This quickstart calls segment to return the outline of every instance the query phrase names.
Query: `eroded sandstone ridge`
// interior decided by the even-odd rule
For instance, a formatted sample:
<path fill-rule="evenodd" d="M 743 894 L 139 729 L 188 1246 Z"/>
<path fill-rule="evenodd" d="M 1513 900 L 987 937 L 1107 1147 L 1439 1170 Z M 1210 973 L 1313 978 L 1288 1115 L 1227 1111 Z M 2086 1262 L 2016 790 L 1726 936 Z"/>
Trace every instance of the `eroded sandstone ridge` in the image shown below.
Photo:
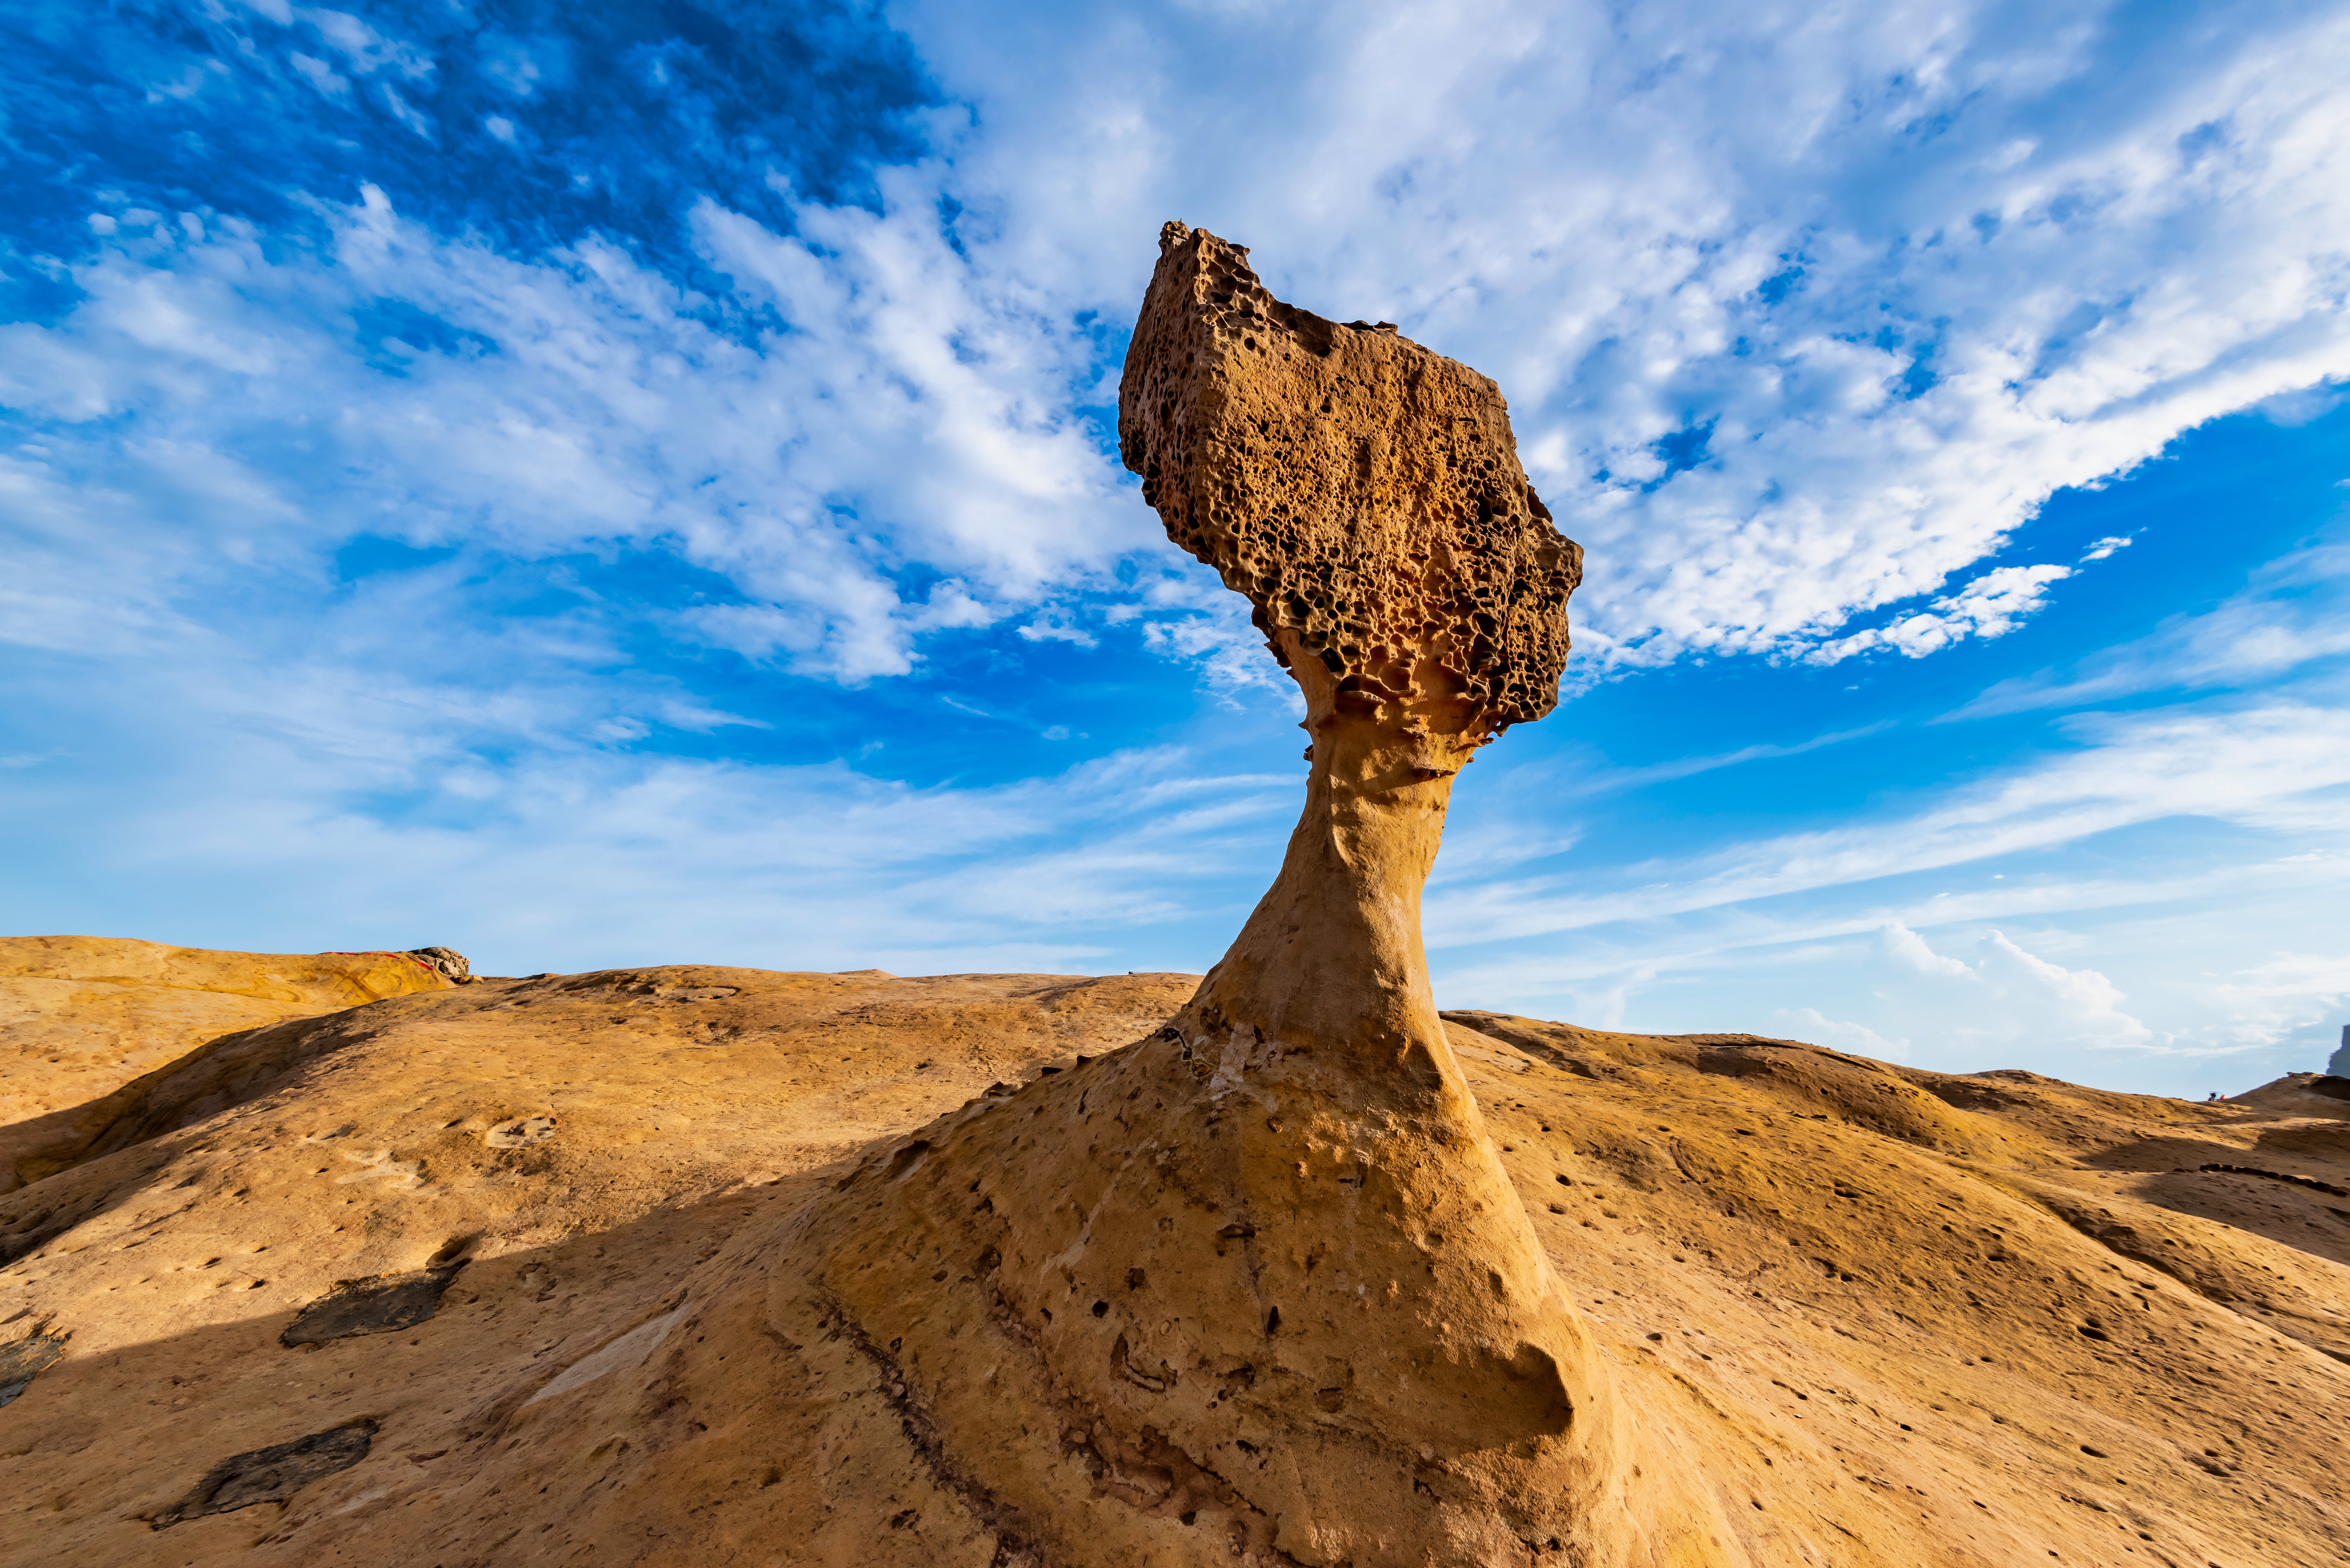
<path fill-rule="evenodd" d="M 806 1332 L 851 1330 L 902 1379 L 927 1430 L 1049 1556 L 1073 1563 L 1290 1562 L 1359 1567 L 1514 1563 L 1554 1554 L 1588 1564 L 1732 1560 L 1726 1532 L 1656 1437 L 1627 1420 L 1589 1339 L 1559 1291 L 1449 1045 L 1428 984 L 1419 912 L 1454 776 L 1480 744 L 1555 706 L 1580 552 L 1554 528 L 1517 463 L 1505 406 L 1492 380 L 1380 327 L 1336 326 L 1271 298 L 1235 246 L 1170 223 L 1124 373 L 1120 437 L 1170 534 L 1243 592 L 1305 697 L 1312 765 L 1304 812 L 1273 888 L 1187 1006 L 1154 1037 L 997 1106 L 983 1103 L 853 1180 L 832 1212 L 809 1218 L 825 1264 L 813 1292 L 790 1285 L 778 1314 Z"/>
<path fill-rule="evenodd" d="M 161 1077 L 139 1114 L 155 1131 L 0 1198 L 0 1481 L 4 1568 L 400 1568 L 539 1560 L 613 1568 L 1062 1568 L 1128 1559 L 1147 1533 L 1177 1563 L 1231 1550 L 1236 1479 L 1070 1417 L 1011 1308 L 1061 1324 L 1183 1291 L 1183 1262 L 1100 1291 L 1085 1252 L 1067 1262 L 1082 1288 L 1022 1282 L 1003 1241 L 1093 1194 L 948 1165 L 974 1127 L 1035 1165 L 1070 1169 L 1122 1133 L 1101 1113 L 1112 1067 L 1195 992 L 1198 976 L 837 976 L 674 966 L 440 987 L 204 1044 Z M 1756 1036 L 1630 1037 L 1486 1012 L 1450 1012 L 1446 1034 L 1548 1261 L 1638 1422 L 1688 1438 L 1687 1470 L 1721 1501 L 1739 1551 L 1770 1568 L 2011 1568 L 2027 1563 L 2322 1568 L 2343 1561 L 2340 1434 L 2350 1423 L 2350 1103 L 2284 1083 L 2215 1106 L 2085 1089 L 2014 1071 L 1949 1075 Z M 807 1318 L 788 1282 L 871 1262 L 875 1284 Z M 282 956 L 213 954 L 214 983 L 274 983 Z M 0 1049 L 79 1012 L 0 1017 Z M 1314 1463 L 1311 1444 L 1239 1455 L 1274 1469 Z M 1129 1337 L 1127 1376 L 1164 1385 L 1166 1371 Z M 74 1064 L 20 1056 L 20 1087 Z M 858 1210 L 870 1220 L 861 1256 L 837 1244 Z M 1075 1091 L 1076 1121 L 1032 1109 Z M 909 1297 L 877 1312 L 887 1274 Z M 179 1027 L 159 986 L 157 1029 Z"/>
<path fill-rule="evenodd" d="M 189 1053 L 207 1039 L 467 981 L 471 968 L 454 950 L 256 955 L 182 948 L 149 941 L 69 936 L 0 938 L 0 1181 L 1 1195 L 98 1152 L 143 1139 L 138 1108 L 156 1097 L 182 1104 L 191 1095 Z"/>

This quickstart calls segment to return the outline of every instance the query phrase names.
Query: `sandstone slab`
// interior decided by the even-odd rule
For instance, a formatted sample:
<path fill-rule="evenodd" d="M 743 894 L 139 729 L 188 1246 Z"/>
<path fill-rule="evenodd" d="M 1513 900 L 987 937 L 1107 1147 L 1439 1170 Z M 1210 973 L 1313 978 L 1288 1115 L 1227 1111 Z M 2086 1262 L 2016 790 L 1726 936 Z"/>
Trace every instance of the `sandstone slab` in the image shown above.
<path fill-rule="evenodd" d="M 1184 1006 L 1195 977 L 947 977 L 926 981 L 670 968 L 499 983 L 383 1001 L 339 1016 L 341 1044 L 241 1103 L 10 1195 L 0 1223 L 86 1203 L 83 1219 L 0 1273 L 24 1314 L 0 1334 L 61 1346 L 0 1416 L 0 1562 L 11 1564 L 484 1564 L 523 1554 L 611 1564 L 1099 1563 L 1087 1519 L 1032 1518 L 953 1466 L 910 1386 L 846 1333 L 791 1334 L 768 1310 L 813 1202 L 919 1177 L 943 1119 L 1043 1123 L 1029 1096 L 1087 1082 Z M 2350 1420 L 2350 1204 L 2311 1188 L 2200 1167 L 2256 1168 L 2350 1187 L 2350 1137 L 2340 1116 L 2095 1092 L 2025 1074 L 1938 1075 L 1776 1039 L 1627 1036 L 1484 1012 L 1443 1020 L 1513 1193 L 1623 1396 L 1685 1436 L 1682 1461 L 1738 1520 L 1740 1550 L 1766 1563 L 2218 1563 L 2228 1568 L 2334 1564 L 2346 1538 L 2336 1437 Z M 277 1501 L 151 1528 L 224 1460 L 366 1418 L 380 1423 L 366 1456 Z M 414 1329 L 288 1350 L 282 1332 L 339 1280 L 421 1270 L 465 1236 L 473 1260 Z M 1216 1524 L 1217 1482 L 1076 1435 L 1066 1460 L 1101 1503 L 1193 1532 Z M 1163 1288 L 1083 1272 L 1050 1305 L 1084 1318 Z M 561 1131 L 531 1149 L 492 1150 L 481 1134 L 526 1109 L 559 1114 Z M 998 1420 L 1012 1432 L 1053 1414 L 1012 1396 L 1038 1364 L 1000 1352 Z M 425 1185 L 342 1180 L 350 1145 L 421 1165 Z M 737 987 L 717 1003 L 647 1001 L 683 979 Z"/>
<path fill-rule="evenodd" d="M 185 1054 L 203 1042 L 235 1031 L 340 1010 L 379 999 L 450 987 L 469 971 L 462 957 L 444 948 L 409 953 L 255 954 L 190 949 L 132 940 L 59 936 L 0 939 L 0 1193 L 40 1173 L 45 1152 L 76 1138 L 78 1111 Z"/>

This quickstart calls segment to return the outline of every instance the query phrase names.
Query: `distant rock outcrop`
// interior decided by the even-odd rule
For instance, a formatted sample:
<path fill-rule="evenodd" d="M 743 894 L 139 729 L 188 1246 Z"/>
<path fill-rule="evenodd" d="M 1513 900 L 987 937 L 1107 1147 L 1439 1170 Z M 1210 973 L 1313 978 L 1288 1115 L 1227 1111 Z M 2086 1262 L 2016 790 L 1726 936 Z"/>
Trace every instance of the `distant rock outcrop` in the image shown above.
<path fill-rule="evenodd" d="M 454 984 L 471 983 L 473 978 L 469 962 L 463 955 L 449 948 L 436 946 L 406 950 L 400 955 L 417 961 Z"/>
<path fill-rule="evenodd" d="M 464 958 L 450 949 L 305 954 L 257 954 L 192 949 L 133 940 L 51 936 L 0 938 L 0 1194 L 84 1158 L 110 1130 L 125 1134 L 151 1097 L 150 1074 L 171 1073 L 184 1087 L 200 1046 L 240 1032 L 464 981 L 471 972 Z"/>

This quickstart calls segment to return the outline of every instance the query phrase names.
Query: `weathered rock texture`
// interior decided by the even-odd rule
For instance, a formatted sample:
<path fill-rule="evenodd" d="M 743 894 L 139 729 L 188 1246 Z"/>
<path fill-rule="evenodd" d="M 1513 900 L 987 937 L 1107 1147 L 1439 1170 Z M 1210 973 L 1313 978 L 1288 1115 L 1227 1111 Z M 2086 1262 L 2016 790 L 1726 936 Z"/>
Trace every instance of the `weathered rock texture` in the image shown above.
<path fill-rule="evenodd" d="M 0 1542 L 6 1568 L 480 1568 L 517 1562 L 665 1568 L 953 1568 L 1104 1563 L 1143 1529 L 1201 1535 L 1225 1522 L 1223 1479 L 1040 1419 L 1043 1352 L 992 1318 L 947 1343 L 997 1390 L 995 1442 L 1060 1444 L 1066 1489 L 1046 1511 L 992 1489 L 920 1400 L 938 1372 L 846 1322 L 795 1333 L 768 1306 L 828 1206 L 914 1185 L 956 1126 L 1019 1129 L 1021 1163 L 1074 1165 L 1121 1134 L 1114 1122 L 1031 1114 L 1040 1096 L 1074 1090 L 1092 1116 L 1121 1054 L 1182 1005 L 1197 977 L 820 975 L 675 966 L 434 990 L 288 1026 L 331 1041 L 225 1106 L 0 1199 L 0 1231 L 19 1237 L 76 1218 L 1 1271 L 0 1387 Z M 1758 1563 L 2005 1568 L 2029 1563 L 2338 1568 L 2350 1532 L 2340 1434 L 2350 1428 L 2350 1103 L 2297 1090 L 2209 1106 L 2084 1089 L 2017 1072 L 1947 1076 L 1754 1036 L 1643 1037 L 1454 1012 L 1443 1026 L 1518 1202 L 1626 1405 L 1688 1435 L 1690 1472 L 1724 1505 L 1737 1546 Z M 172 1523 L 228 1461 L 375 1421 L 366 1455 L 277 1501 Z M 289 1348 L 283 1336 L 343 1282 L 426 1272 L 467 1263 L 409 1327 Z M 1044 1299 L 1056 1323 L 1181 1287 L 1181 1278 L 1097 1281 L 1079 1257 L 1079 1287 Z M 967 1210 L 1067 1201 L 1005 1171 L 961 1195 Z M 935 1241 L 910 1228 L 870 1237 L 878 1269 Z M 553 1137 L 506 1148 L 489 1135 L 520 1116 L 554 1121 Z M 983 1252 L 921 1288 L 976 1292 Z M 1309 1452 L 1263 1449 L 1249 1464 L 1303 1465 Z M 1128 1342 L 1132 1376 L 1164 1379 Z"/>
<path fill-rule="evenodd" d="M 447 987 L 469 972 L 465 959 L 450 950 L 303 954 L 252 954 L 189 949 L 146 941 L 71 936 L 0 938 L 0 1194 L 77 1158 L 108 1127 L 123 1127 L 126 1106 L 147 1097 L 146 1074 L 177 1063 L 200 1043 L 232 1032 L 333 1012 L 384 998 Z"/>
<path fill-rule="evenodd" d="M 1131 1565 L 1254 1560 L 1403 1568 L 1512 1563 L 1558 1552 L 1588 1563 L 1731 1560 L 1739 1553 L 1666 1435 L 1637 1430 L 1554 1277 L 1447 1044 L 1428 982 L 1418 916 L 1453 777 L 1479 744 L 1555 705 L 1579 554 L 1549 523 L 1517 464 L 1504 402 L 1490 379 L 1380 328 L 1343 327 L 1274 300 L 1230 244 L 1169 224 L 1121 384 L 1120 439 L 1172 535 L 1243 592 L 1305 697 L 1312 765 L 1304 813 L 1274 886 L 1187 1007 L 1159 1034 L 1003 1109 L 962 1115 L 810 1217 L 808 1244 L 827 1260 L 812 1280 L 779 1281 L 778 1316 L 797 1333 L 851 1332 L 885 1364 L 951 1459 L 1061 1554 Z M 1181 1480 L 1149 1498 L 1100 1479 L 1139 1468 Z"/>
<path fill-rule="evenodd" d="M 1246 596 L 1277 659 L 1295 672 L 1312 701 L 1360 716 L 1408 717 L 1436 734 L 1477 740 L 1552 711 L 1568 647 L 1566 600 L 1581 577 L 1581 550 L 1556 530 L 1517 460 L 1504 400 L 1491 379 L 1398 336 L 1391 324 L 1336 323 L 1274 299 L 1248 265 L 1246 249 L 1170 222 L 1120 383 L 1121 452 L 1174 542 L 1219 572 L 1227 587 Z"/>
<path fill-rule="evenodd" d="M 1206 979 L 804 975 L 681 968 L 454 985 L 216 1038 L 71 1116 L 75 1134 L 0 1210 L 19 1315 L 0 1327 L 2 1562 L 61 1565 L 561 1563 L 1128 1568 L 1178 1564 L 1950 1564 L 2141 1562 L 2246 1568 L 2345 1562 L 2338 1434 L 2349 1424 L 2350 1105 L 2297 1082 L 2222 1106 L 2096 1094 L 2014 1072 L 1945 1077 L 1751 1035 L 1650 1039 L 1432 1007 L 1418 918 L 1453 776 L 1482 742 L 1554 702 L 1576 558 L 1524 488 L 1492 384 L 1379 328 L 1337 327 L 1270 300 L 1230 245 L 1170 226 L 1129 367 L 1121 431 L 1172 531 L 1249 595 L 1305 695 L 1312 763 L 1305 810 L 1274 886 Z"/>

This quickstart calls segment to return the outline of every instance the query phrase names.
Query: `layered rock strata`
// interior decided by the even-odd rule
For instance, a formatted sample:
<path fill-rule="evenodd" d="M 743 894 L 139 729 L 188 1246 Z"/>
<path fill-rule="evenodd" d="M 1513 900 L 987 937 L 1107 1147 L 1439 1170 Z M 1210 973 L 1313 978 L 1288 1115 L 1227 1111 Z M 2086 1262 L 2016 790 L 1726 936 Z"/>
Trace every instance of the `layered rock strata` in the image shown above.
<path fill-rule="evenodd" d="M 983 1101 L 849 1179 L 838 1204 L 807 1216 L 816 1281 L 779 1281 L 778 1316 L 796 1333 L 850 1333 L 904 1388 L 911 1418 L 1051 1560 L 1105 1564 L 1253 1560 L 1340 1565 L 1727 1561 L 1721 1521 L 1654 1438 L 1628 1422 L 1588 1337 L 1560 1293 L 1446 1039 L 1427 980 L 1419 915 L 1453 780 L 1479 745 L 1555 706 L 1580 552 L 1555 530 L 1517 462 L 1505 403 L 1492 380 L 1378 326 L 1333 324 L 1273 298 L 1232 244 L 1170 223 L 1123 377 L 1120 441 L 1171 535 L 1243 593 L 1305 696 L 1311 764 L 1305 809 L 1274 885 L 1187 1006 L 1156 1036 L 1011 1099 Z"/>

